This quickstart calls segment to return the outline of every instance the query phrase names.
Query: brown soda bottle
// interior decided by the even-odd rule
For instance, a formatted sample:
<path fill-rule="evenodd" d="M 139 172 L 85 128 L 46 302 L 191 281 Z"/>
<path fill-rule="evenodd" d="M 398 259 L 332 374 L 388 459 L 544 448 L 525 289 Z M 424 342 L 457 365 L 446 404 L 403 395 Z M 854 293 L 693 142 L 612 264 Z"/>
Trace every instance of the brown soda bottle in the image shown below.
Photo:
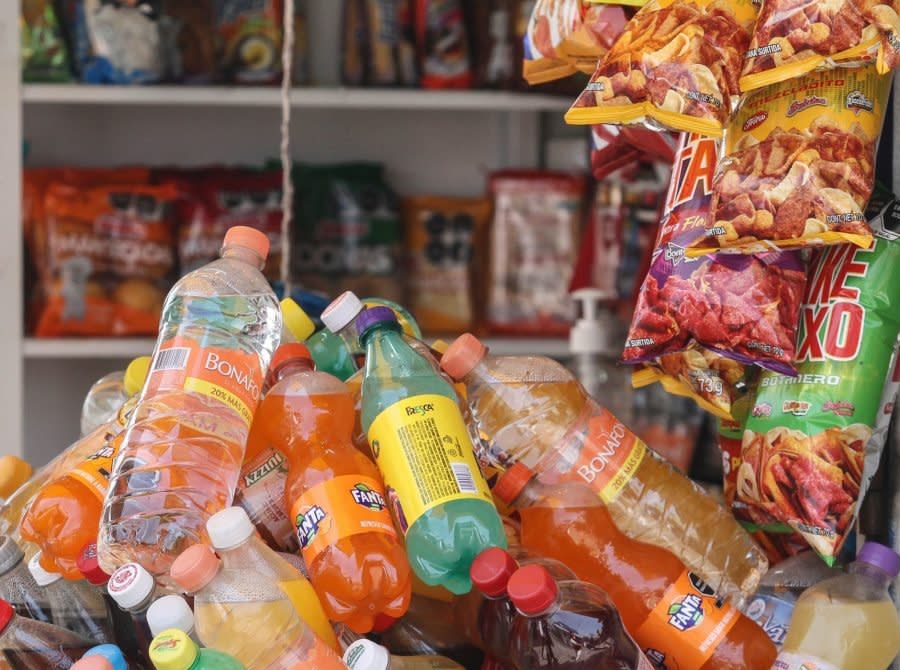
<path fill-rule="evenodd" d="M 63 628 L 17 615 L 9 602 L 0 599 L 0 646 L 3 658 L 11 670 L 67 670 L 94 644 Z"/>

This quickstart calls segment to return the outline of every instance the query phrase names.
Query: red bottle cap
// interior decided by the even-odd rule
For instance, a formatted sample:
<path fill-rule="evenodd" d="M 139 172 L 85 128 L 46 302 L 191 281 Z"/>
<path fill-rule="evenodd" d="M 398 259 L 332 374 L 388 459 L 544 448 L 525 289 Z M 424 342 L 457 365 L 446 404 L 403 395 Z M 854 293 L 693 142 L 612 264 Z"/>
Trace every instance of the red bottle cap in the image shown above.
<path fill-rule="evenodd" d="M 516 572 L 518 566 L 514 558 L 506 551 L 496 546 L 482 551 L 475 559 L 470 567 L 470 577 L 476 588 L 483 594 L 489 597 L 499 597 L 506 593 L 511 576 Z"/>
<path fill-rule="evenodd" d="M 507 590 L 509 596 L 515 606 L 523 613 L 527 615 L 535 615 L 546 611 L 554 602 L 558 594 L 558 586 L 544 566 L 537 564 L 531 564 L 518 569 L 509 580 Z"/>
<path fill-rule="evenodd" d="M 375 616 L 372 632 L 377 633 L 382 633 L 388 630 L 399 620 L 395 618 L 382 613 L 380 613 Z"/>
<path fill-rule="evenodd" d="M 8 602 L 6 600 L 0 599 L 0 633 L 7 627 L 15 612 L 13 606 Z"/>
<path fill-rule="evenodd" d="M 494 486 L 493 493 L 503 502 L 508 505 L 512 503 L 534 476 L 534 472 L 522 463 L 517 462 L 504 472 Z"/>
<path fill-rule="evenodd" d="M 76 562 L 76 567 L 90 584 L 97 586 L 105 585 L 109 580 L 110 576 L 99 566 L 96 543 L 90 543 L 83 548 Z"/>
<path fill-rule="evenodd" d="M 287 343 L 279 346 L 276 350 L 272 358 L 270 366 L 270 370 L 275 370 L 282 365 L 292 360 L 298 359 L 302 360 L 311 361 L 312 357 L 310 351 L 304 344 L 298 343 Z"/>

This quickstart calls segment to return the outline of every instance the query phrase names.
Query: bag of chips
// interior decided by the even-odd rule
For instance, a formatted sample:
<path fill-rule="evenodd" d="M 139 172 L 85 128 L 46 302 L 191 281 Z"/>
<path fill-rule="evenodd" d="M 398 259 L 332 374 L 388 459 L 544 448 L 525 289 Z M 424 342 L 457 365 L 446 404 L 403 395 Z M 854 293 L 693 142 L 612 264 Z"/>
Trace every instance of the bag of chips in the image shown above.
<path fill-rule="evenodd" d="M 252 2 L 241 0 L 216 0 L 215 31 L 221 45 L 221 68 L 227 82 L 250 84 L 272 84 L 280 81 L 282 69 L 281 55 L 283 35 L 283 0 L 259 0 Z"/>
<path fill-rule="evenodd" d="M 345 84 L 359 86 L 415 86 L 418 81 L 418 71 L 412 10 L 412 0 L 347 0 L 343 7 L 342 79 Z"/>
<path fill-rule="evenodd" d="M 858 65 L 877 58 L 879 72 L 884 73 L 900 64 L 900 20 L 897 2 L 845 0 L 817 0 L 799 3 L 795 0 L 761 0 L 761 6 L 740 82 L 741 89 L 745 92 L 801 76 L 818 69 L 826 69 L 841 65 Z"/>
<path fill-rule="evenodd" d="M 162 46 L 167 66 L 167 79 L 192 84 L 202 84 L 216 81 L 219 77 L 219 68 L 216 37 L 214 28 L 215 22 L 214 0 L 192 0 L 188 3 L 181 0 L 163 0 L 160 24 Z"/>
<path fill-rule="evenodd" d="M 473 67 L 473 84 L 474 88 L 509 89 L 515 88 L 516 80 L 521 77 L 521 60 L 515 61 L 515 30 L 514 26 L 517 0 L 464 0 L 470 51 Z"/>
<path fill-rule="evenodd" d="M 26 82 L 67 82 L 72 80 L 68 54 L 62 31 L 62 25 L 52 0 L 22 0 L 21 5 L 20 38 L 20 56 L 22 72 L 22 80 Z"/>
<path fill-rule="evenodd" d="M 876 236 L 867 249 L 847 244 L 818 249 L 814 252 L 797 341 L 797 377 L 786 377 L 768 372 L 762 373 L 742 438 L 741 464 L 736 483 L 737 500 L 798 531 L 829 565 L 833 563 L 854 523 L 870 480 L 877 468 L 900 379 L 900 367 L 895 367 L 900 317 L 900 206 L 896 200 L 870 222 Z"/>
<path fill-rule="evenodd" d="M 469 51 L 465 20 L 463 15 L 462 0 L 415 0 L 415 34 L 420 56 L 421 83 L 425 89 L 463 89 L 471 87 L 473 79 L 472 65 Z"/>
<path fill-rule="evenodd" d="M 602 57 L 587 86 L 566 115 L 566 121 L 573 124 L 643 123 L 653 128 L 666 128 L 720 137 L 737 105 L 739 97 L 738 81 L 756 12 L 752 0 L 649 0 L 628 23 L 609 51 Z"/>
<path fill-rule="evenodd" d="M 773 249 L 850 242 L 866 248 L 872 237 L 863 212 L 873 188 L 876 150 L 889 95 L 891 76 L 878 74 L 873 66 L 820 72 L 762 89 L 747 95 L 727 132 L 724 155 L 716 174 L 710 215 L 704 236 L 695 242 L 688 255 L 704 254 L 720 249 L 746 253 Z"/>

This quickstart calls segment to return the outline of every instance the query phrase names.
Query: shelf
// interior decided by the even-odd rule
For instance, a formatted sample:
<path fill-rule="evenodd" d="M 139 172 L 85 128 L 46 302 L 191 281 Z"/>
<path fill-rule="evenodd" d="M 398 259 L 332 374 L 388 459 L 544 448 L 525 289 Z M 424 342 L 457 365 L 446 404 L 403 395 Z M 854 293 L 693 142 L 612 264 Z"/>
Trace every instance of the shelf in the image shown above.
<path fill-rule="evenodd" d="M 24 341 L 24 354 L 26 358 L 35 359 L 125 359 L 151 354 L 155 345 L 155 339 L 145 338 L 117 339 L 113 338 L 57 339 L 34 338 L 30 337 Z M 566 357 L 569 353 L 568 340 L 559 338 L 522 338 L 505 337 L 501 338 L 487 338 L 483 340 L 493 354 L 500 355 L 542 355 L 554 357 Z M 430 343 L 435 337 L 425 337 Z M 443 337 L 446 342 L 452 338 Z"/>
<path fill-rule="evenodd" d="M 568 98 L 538 94 L 492 91 L 442 91 L 407 89 L 334 88 L 294 88 L 291 94 L 292 106 L 299 108 L 472 111 L 566 111 L 572 102 Z M 160 106 L 261 107 L 276 108 L 280 106 L 280 90 L 276 88 L 248 87 L 178 86 L 132 86 L 61 84 L 24 84 L 22 93 L 25 104 Z"/>

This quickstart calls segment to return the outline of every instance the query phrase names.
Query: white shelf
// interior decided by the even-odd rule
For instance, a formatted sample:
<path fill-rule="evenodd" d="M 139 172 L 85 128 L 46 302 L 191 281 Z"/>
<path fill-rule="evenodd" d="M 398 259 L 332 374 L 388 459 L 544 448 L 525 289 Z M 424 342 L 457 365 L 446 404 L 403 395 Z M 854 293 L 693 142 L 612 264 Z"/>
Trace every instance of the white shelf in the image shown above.
<path fill-rule="evenodd" d="M 467 111 L 566 111 L 572 102 L 568 98 L 537 94 L 493 91 L 440 91 L 411 89 L 335 88 L 294 88 L 291 94 L 292 106 L 299 108 Z M 59 84 L 24 84 L 22 93 L 25 104 L 163 106 L 258 107 L 274 108 L 280 106 L 280 90 L 276 88 L 248 87 L 180 86 L 134 86 Z"/>
<path fill-rule="evenodd" d="M 52 339 L 28 337 L 24 342 L 24 354 L 26 358 L 37 359 L 124 359 L 151 354 L 156 340 L 148 338 L 117 338 Z M 542 355 L 554 357 L 566 357 L 569 353 L 568 340 L 560 338 L 515 338 L 511 337 L 489 338 L 483 340 L 493 354 L 500 355 Z M 426 336 L 427 341 L 433 341 L 436 337 Z M 452 337 L 441 337 L 446 341 L 452 341 Z"/>

